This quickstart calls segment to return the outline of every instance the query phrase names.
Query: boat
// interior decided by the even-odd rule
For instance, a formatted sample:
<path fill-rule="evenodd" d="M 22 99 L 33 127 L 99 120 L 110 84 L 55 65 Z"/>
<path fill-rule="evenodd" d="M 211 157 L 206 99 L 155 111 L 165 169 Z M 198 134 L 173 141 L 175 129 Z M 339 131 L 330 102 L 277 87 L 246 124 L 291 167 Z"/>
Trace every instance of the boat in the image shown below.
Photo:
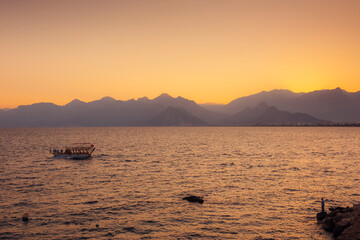
<path fill-rule="evenodd" d="M 55 158 L 74 159 L 79 160 L 88 159 L 92 156 L 91 155 L 95 149 L 94 145 L 93 145 L 89 143 L 74 143 L 69 146 L 67 146 L 63 149 L 52 148 L 51 147 L 50 152 Z"/>

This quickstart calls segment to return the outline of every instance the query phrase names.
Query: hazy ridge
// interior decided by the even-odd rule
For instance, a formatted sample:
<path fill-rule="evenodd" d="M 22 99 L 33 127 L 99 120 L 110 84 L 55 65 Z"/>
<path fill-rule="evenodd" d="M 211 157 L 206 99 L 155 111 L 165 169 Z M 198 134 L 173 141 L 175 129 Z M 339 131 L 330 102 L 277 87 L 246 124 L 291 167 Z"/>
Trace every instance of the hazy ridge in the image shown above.
<path fill-rule="evenodd" d="M 87 103 L 76 99 L 65 105 L 61 106 L 51 103 L 37 103 L 30 105 L 23 105 L 13 109 L 0 110 L 0 127 L 42 127 L 65 126 L 172 126 L 184 125 L 188 126 L 211 125 L 301 125 L 327 124 L 331 122 L 339 123 L 356 123 L 360 121 L 360 92 L 351 93 L 338 88 L 331 90 L 323 90 L 306 93 L 295 93 L 288 90 L 273 90 L 235 99 L 228 104 L 224 105 L 198 104 L 191 100 L 180 97 L 174 98 L 167 94 L 162 94 L 155 99 L 142 98 L 123 101 L 108 97 Z"/>
<path fill-rule="evenodd" d="M 265 91 L 249 96 L 238 98 L 225 105 L 217 105 L 213 106 L 209 105 L 202 105 L 208 109 L 230 114 L 234 114 L 248 107 L 253 107 L 262 102 L 266 102 L 269 106 L 273 106 L 281 110 L 293 112 L 300 112 L 305 113 L 317 118 L 335 122 L 360 122 L 360 92 L 348 92 L 339 88 L 329 90 L 321 90 L 305 93 L 295 93 L 288 90 L 279 90 Z"/>

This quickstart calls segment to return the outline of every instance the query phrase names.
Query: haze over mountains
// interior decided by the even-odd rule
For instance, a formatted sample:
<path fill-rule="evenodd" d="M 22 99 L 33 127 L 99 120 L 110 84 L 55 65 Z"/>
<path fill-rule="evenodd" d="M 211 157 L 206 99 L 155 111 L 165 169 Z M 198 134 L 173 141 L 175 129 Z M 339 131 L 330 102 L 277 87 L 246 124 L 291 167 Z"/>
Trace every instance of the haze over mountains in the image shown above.
<path fill-rule="evenodd" d="M 107 97 L 87 103 L 76 99 L 63 106 L 56 105 L 52 103 L 38 103 L 30 105 L 25 105 L 4 112 L 0 112 L 0 127 L 34 127 L 69 126 L 153 126 L 184 125 L 188 126 L 195 125 L 205 125 L 222 117 L 226 116 L 226 114 L 214 112 L 206 109 L 197 104 L 193 101 L 185 99 L 181 97 L 173 98 L 167 94 L 163 94 L 158 97 L 151 100 L 145 97 L 135 100 L 122 101 Z"/>
<path fill-rule="evenodd" d="M 226 125 L 279 125 L 284 124 L 289 125 L 298 124 L 302 125 L 307 124 L 325 124 L 330 122 L 323 120 L 317 119 L 307 114 L 303 113 L 291 113 L 287 111 L 281 111 L 274 107 L 269 106 L 264 102 L 260 102 L 257 106 L 253 107 L 247 107 L 239 113 L 232 115 L 222 120 L 219 124 Z"/>
<path fill-rule="evenodd" d="M 219 125 L 283 125 L 326 124 L 330 122 L 348 122 L 355 123 L 360 122 L 360 92 L 350 93 L 339 88 L 331 90 L 324 90 L 305 93 L 296 93 L 286 90 L 275 90 L 267 92 L 263 92 L 245 97 L 238 98 L 226 105 L 197 104 L 193 101 L 180 97 L 174 98 L 165 93 L 154 99 L 140 98 L 136 100 L 132 99 L 127 101 L 116 100 L 110 97 L 105 97 L 99 100 L 86 103 L 76 99 L 63 106 L 56 105 L 52 103 L 38 103 L 30 105 L 24 105 L 14 109 L 0 111 L 0 127 L 41 127 L 64 126 L 186 126 Z"/>
<path fill-rule="evenodd" d="M 360 122 L 360 91 L 352 93 L 338 88 L 330 90 L 322 90 L 305 93 L 295 93 L 288 90 L 274 90 L 266 92 L 265 91 L 249 96 L 236 99 L 226 105 L 202 105 L 208 109 L 230 114 L 233 114 L 242 110 L 248 107 L 253 107 L 262 102 L 266 102 L 269 106 L 273 106 L 281 110 L 293 112 L 299 112 L 306 113 L 320 119 L 336 122 Z"/>

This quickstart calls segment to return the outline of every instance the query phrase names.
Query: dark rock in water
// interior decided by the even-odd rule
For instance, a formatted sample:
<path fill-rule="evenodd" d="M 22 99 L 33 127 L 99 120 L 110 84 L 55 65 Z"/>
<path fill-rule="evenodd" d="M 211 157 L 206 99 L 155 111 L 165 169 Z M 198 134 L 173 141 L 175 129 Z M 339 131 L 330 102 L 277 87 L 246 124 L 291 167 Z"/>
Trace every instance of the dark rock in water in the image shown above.
<path fill-rule="evenodd" d="M 340 221 L 336 223 L 333 230 L 333 234 L 335 238 L 336 238 L 341 235 L 342 232 L 351 225 L 351 220 L 348 218 L 343 218 L 345 219 L 341 219 Z"/>
<path fill-rule="evenodd" d="M 326 230 L 324 231 L 331 232 L 332 232 L 335 226 L 335 224 L 332 217 L 328 216 L 324 218 L 322 222 L 323 226 L 323 228 Z"/>
<path fill-rule="evenodd" d="M 97 201 L 89 201 L 87 202 L 82 203 L 84 204 L 95 204 L 99 202 Z"/>
<path fill-rule="evenodd" d="M 186 200 L 190 202 L 193 202 L 202 204 L 204 202 L 203 198 L 197 196 L 191 195 L 192 196 L 184 197 L 183 200 Z"/>
<path fill-rule="evenodd" d="M 29 221 L 29 215 L 30 214 L 27 213 L 23 214 L 22 219 L 22 221 L 27 222 Z"/>
<path fill-rule="evenodd" d="M 135 232 L 135 228 L 133 227 L 124 227 L 123 230 L 130 232 Z"/>
<path fill-rule="evenodd" d="M 342 208 L 344 207 L 329 208 L 330 213 L 325 216 L 322 220 L 319 220 L 326 231 L 332 232 L 334 237 L 338 240 L 360 240 L 360 205 L 355 205 L 351 209 L 350 207 Z M 317 217 L 322 213 L 318 213 Z"/>
<path fill-rule="evenodd" d="M 319 212 L 316 216 L 317 220 L 319 221 L 324 219 L 327 215 L 327 213 L 325 212 Z"/>

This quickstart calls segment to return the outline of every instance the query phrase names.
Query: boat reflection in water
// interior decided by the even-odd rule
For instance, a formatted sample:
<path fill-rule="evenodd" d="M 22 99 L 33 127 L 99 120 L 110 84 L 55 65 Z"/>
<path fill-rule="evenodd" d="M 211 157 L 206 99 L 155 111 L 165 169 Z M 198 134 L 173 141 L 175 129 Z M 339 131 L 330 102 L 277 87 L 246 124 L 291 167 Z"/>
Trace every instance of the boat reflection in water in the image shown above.
<path fill-rule="evenodd" d="M 50 149 L 50 153 L 54 155 L 54 157 L 59 158 L 73 159 L 80 160 L 87 159 L 91 157 L 91 155 L 95 149 L 94 145 L 93 145 L 89 143 L 75 143 L 70 146 L 65 147 L 65 149 L 58 149 L 54 148 Z"/>

